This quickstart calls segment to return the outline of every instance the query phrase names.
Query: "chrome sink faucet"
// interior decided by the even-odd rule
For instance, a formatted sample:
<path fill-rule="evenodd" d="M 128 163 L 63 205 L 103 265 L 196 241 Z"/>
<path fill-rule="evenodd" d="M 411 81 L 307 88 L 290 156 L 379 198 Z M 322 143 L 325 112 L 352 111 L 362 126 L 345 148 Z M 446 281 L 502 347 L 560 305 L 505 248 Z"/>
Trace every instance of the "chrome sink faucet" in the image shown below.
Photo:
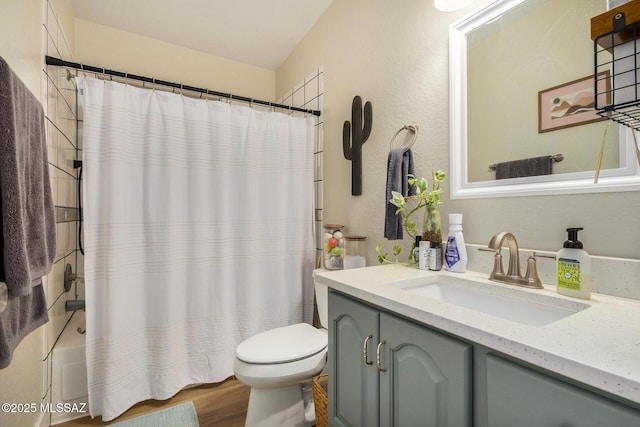
<path fill-rule="evenodd" d="M 493 269 L 489 277 L 490 280 L 532 288 L 543 288 L 542 284 L 537 273 L 536 260 L 536 256 L 535 252 L 529 252 L 529 256 L 527 262 L 527 269 L 524 278 L 521 274 L 519 256 L 519 249 L 517 241 L 515 237 L 512 233 L 503 231 L 493 236 L 490 241 L 487 249 L 482 248 L 480 249 L 495 252 Z M 507 273 L 505 274 L 503 269 L 501 252 L 503 244 L 505 240 L 507 240 L 509 251 L 509 261 Z"/>

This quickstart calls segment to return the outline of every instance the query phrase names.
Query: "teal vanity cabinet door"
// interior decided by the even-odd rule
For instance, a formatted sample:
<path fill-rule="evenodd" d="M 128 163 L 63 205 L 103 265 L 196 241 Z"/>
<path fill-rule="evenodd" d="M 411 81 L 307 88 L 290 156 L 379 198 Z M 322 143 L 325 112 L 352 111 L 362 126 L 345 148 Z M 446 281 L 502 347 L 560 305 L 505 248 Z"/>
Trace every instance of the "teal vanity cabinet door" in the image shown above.
<path fill-rule="evenodd" d="M 337 427 L 408 427 L 417 426 L 440 427 L 471 427 L 472 362 L 473 354 L 472 345 L 452 338 L 423 326 L 385 312 L 331 290 L 329 296 L 329 350 L 328 369 L 329 425 Z"/>
<path fill-rule="evenodd" d="M 378 341 L 378 329 L 379 311 L 334 292 L 329 291 L 329 320 L 328 393 L 329 400 L 328 409 L 328 419 L 330 426 L 376 427 L 379 423 L 379 404 L 378 400 L 379 386 L 379 378 L 375 363 L 375 352 Z"/>
<path fill-rule="evenodd" d="M 577 386 L 494 355 L 490 354 L 486 357 L 487 405 L 488 425 L 492 427 L 614 427 L 640 427 L 640 411 Z"/>
<path fill-rule="evenodd" d="M 472 414 L 472 345 L 465 343 L 409 321 L 382 312 L 380 319 L 380 426 L 397 426 L 462 427 L 471 426 Z"/>

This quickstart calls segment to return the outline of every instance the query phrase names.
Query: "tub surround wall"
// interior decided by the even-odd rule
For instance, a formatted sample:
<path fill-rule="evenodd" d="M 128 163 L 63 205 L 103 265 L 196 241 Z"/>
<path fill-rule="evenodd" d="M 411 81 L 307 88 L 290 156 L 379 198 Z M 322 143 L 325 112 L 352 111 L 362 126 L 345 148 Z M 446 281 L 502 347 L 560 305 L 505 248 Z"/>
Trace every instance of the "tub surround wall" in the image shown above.
<path fill-rule="evenodd" d="M 45 108 L 46 114 L 47 140 L 53 196 L 56 214 L 57 248 L 53 270 L 49 277 L 47 297 L 49 306 L 50 332 L 47 345 L 51 349 L 72 314 L 64 311 L 65 300 L 75 298 L 76 287 L 72 285 L 72 292 L 64 293 L 64 271 L 66 263 L 70 265 L 75 274 L 78 270 L 77 255 L 76 251 L 78 224 L 80 217 L 77 198 L 78 171 L 73 168 L 73 161 L 81 158 L 76 142 L 76 92 L 74 79 L 68 79 L 66 70 L 48 66 L 43 69 L 43 88 L 47 103 Z M 58 55 L 73 59 L 53 3 L 47 2 L 47 24 L 44 28 L 47 38 L 46 55 Z"/>
<path fill-rule="evenodd" d="M 66 329 L 73 313 L 65 311 L 65 300 L 84 299 L 84 285 L 80 282 L 74 283 L 70 292 L 64 292 L 64 269 L 67 264 L 71 265 L 73 272 L 82 275 L 83 271 L 83 257 L 78 248 L 78 227 L 80 219 L 78 204 L 78 170 L 73 168 L 73 161 L 81 159 L 81 149 L 77 141 L 77 113 L 75 81 L 68 75 L 67 71 L 58 67 L 43 66 L 42 71 L 43 102 L 45 107 L 49 164 L 53 198 L 56 214 L 57 249 L 53 268 L 47 279 L 47 300 L 49 308 L 49 323 L 46 327 L 46 338 L 43 359 L 43 403 L 54 402 L 52 398 L 53 380 L 52 365 L 58 340 Z M 66 0 L 45 0 L 43 4 L 43 44 L 44 54 L 74 61 L 75 57 L 73 51 L 75 37 L 74 24 L 70 1 Z M 51 421 L 52 413 L 43 413 L 43 422 L 48 426 Z M 75 416 L 86 415 L 82 413 Z"/>
<path fill-rule="evenodd" d="M 290 89 L 282 96 L 278 99 L 278 103 L 295 107 L 322 111 L 324 103 L 324 77 L 323 68 L 320 67 Z M 323 240 L 322 236 L 323 230 L 323 136 L 324 118 L 321 116 L 316 119 L 315 130 L 314 165 L 314 218 L 316 255 L 321 257 L 323 253 L 322 244 Z"/>

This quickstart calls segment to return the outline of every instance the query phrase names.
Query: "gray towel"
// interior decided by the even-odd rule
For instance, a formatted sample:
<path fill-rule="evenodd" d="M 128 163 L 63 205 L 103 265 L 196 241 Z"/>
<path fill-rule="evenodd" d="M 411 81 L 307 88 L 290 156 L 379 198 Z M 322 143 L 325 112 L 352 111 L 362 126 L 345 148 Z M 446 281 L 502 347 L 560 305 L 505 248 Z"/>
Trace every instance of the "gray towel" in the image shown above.
<path fill-rule="evenodd" d="M 0 369 L 4 369 L 10 364 L 15 347 L 31 332 L 43 325 L 48 321 L 48 316 L 44 290 L 41 283 L 32 288 L 32 292 L 24 296 L 10 296 L 4 309 L 4 311 L 0 310 Z"/>
<path fill-rule="evenodd" d="M 548 175 L 552 173 L 551 167 L 552 159 L 550 155 L 505 162 L 496 164 L 496 179 L 502 179 L 533 176 L 542 175 Z"/>
<path fill-rule="evenodd" d="M 46 301 L 41 277 L 50 272 L 54 260 L 56 244 L 54 211 L 48 169 L 47 149 L 45 140 L 43 109 L 38 100 L 19 79 L 4 60 L 0 57 L 0 301 L 0 369 L 7 367 L 11 361 L 14 349 L 28 334 L 48 321 Z"/>
<path fill-rule="evenodd" d="M 408 185 L 408 175 L 411 174 L 415 175 L 413 156 L 410 148 L 404 147 L 395 148 L 390 151 L 387 164 L 387 174 L 385 216 L 385 222 L 384 237 L 390 240 L 401 240 L 403 236 L 402 218 L 401 215 L 396 215 L 397 207 L 389 202 L 392 197 L 392 191 L 398 192 L 406 196 L 415 194 L 415 188 Z"/>
<path fill-rule="evenodd" d="M 56 245 L 54 210 L 51 191 L 44 126 L 44 116 L 42 106 L 38 100 L 11 70 L 5 60 L 0 58 L 0 223 L 2 230 L 2 252 L 0 273 L 4 273 L 0 280 L 6 283 L 10 297 L 29 295 L 32 290 L 51 269 L 54 260 Z"/>

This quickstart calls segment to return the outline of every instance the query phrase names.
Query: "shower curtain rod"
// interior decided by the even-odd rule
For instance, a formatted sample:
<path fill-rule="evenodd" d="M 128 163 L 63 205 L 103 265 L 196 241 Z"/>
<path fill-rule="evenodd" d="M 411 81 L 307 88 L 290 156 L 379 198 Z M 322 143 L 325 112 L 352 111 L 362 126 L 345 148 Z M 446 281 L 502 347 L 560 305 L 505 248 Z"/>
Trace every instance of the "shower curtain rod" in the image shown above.
<path fill-rule="evenodd" d="M 321 116 L 321 111 L 300 108 L 246 97 L 242 96 L 205 89 L 147 77 L 88 65 L 67 61 L 47 55 L 45 57 L 47 65 L 66 67 L 94 73 L 112 76 L 165 86 L 177 89 L 184 90 L 248 103 L 252 103 L 275 108 L 283 109 L 311 114 L 315 116 Z"/>

